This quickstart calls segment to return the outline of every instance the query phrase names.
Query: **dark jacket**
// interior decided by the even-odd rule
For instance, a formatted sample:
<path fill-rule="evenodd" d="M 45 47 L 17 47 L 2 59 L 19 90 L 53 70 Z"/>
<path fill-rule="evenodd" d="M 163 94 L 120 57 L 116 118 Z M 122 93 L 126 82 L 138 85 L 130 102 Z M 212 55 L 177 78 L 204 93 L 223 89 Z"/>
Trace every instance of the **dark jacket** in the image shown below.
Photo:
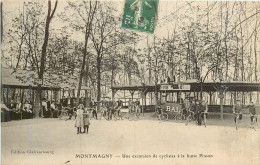
<path fill-rule="evenodd" d="M 254 105 L 250 105 L 249 107 L 249 111 L 252 115 L 256 115 L 256 110 Z"/>
<path fill-rule="evenodd" d="M 96 103 L 93 101 L 90 102 L 90 107 L 93 108 L 95 107 Z"/>

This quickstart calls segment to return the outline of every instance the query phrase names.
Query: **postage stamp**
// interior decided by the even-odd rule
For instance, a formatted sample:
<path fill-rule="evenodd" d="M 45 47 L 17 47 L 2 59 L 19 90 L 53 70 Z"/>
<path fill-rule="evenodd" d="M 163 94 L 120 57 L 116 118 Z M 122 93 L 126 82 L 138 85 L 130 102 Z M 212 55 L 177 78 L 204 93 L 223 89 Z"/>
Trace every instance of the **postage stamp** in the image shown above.
<path fill-rule="evenodd" d="M 159 0 L 125 0 L 124 12 L 123 15 L 122 24 L 122 28 L 130 29 L 140 31 L 151 33 L 153 33 L 155 28 L 156 22 L 157 11 Z"/>

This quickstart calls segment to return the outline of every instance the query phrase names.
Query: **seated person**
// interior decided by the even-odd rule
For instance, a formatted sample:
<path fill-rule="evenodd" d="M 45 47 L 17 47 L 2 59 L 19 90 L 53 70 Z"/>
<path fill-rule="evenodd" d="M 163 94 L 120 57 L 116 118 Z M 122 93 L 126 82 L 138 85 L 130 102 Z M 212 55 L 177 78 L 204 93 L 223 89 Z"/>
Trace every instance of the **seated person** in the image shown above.
<path fill-rule="evenodd" d="M 24 118 L 29 119 L 33 117 L 33 115 L 32 106 L 29 101 L 26 101 L 23 107 L 23 114 Z"/>

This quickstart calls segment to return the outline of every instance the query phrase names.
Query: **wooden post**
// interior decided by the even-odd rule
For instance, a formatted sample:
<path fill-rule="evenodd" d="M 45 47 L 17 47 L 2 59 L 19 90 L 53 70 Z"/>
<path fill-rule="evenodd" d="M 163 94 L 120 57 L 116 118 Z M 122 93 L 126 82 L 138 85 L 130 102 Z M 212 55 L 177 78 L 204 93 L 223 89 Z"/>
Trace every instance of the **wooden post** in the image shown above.
<path fill-rule="evenodd" d="M 129 90 L 131 95 L 133 101 L 133 96 L 135 91 L 133 90 Z"/>
<path fill-rule="evenodd" d="M 146 94 L 148 93 L 145 93 L 145 97 L 144 95 L 145 99 L 144 103 L 145 101 L 145 108 L 147 106 L 146 99 Z"/>
<path fill-rule="evenodd" d="M 223 120 L 223 104 L 224 94 L 222 90 L 219 91 L 220 103 L 221 116 L 221 120 Z"/>
<path fill-rule="evenodd" d="M 126 106 L 126 99 L 125 95 L 125 91 L 124 89 L 124 94 L 125 104 Z"/>
<path fill-rule="evenodd" d="M 142 91 L 142 113 L 144 117 L 144 105 L 143 107 L 144 103 L 144 93 Z"/>
<path fill-rule="evenodd" d="M 224 92 L 229 88 L 224 85 L 220 85 L 222 84 L 218 85 L 220 86 L 214 87 L 219 93 L 220 103 L 220 108 L 221 116 L 220 114 L 221 120 L 223 120 L 223 108 L 224 96 Z"/>

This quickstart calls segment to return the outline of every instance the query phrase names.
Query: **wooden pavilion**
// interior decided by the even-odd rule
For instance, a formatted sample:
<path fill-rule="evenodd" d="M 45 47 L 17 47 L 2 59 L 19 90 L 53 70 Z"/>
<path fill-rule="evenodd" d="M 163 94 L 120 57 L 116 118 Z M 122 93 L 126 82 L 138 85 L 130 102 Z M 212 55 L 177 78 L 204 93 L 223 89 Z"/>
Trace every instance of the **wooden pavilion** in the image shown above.
<path fill-rule="evenodd" d="M 143 84 L 138 86 L 113 86 L 111 87 L 112 91 L 112 100 L 114 100 L 114 97 L 113 97 L 118 90 L 128 90 L 131 94 L 133 97 L 134 92 L 139 91 L 137 92 L 141 92 L 142 100 L 144 99 L 144 101 L 145 105 L 141 107 L 143 112 L 144 106 L 146 107 L 146 96 L 148 92 L 154 93 L 156 90 L 159 94 L 161 100 L 162 96 L 162 93 L 165 97 L 166 96 L 171 93 L 176 93 L 178 98 L 180 92 L 190 93 L 189 94 L 193 93 L 193 96 L 199 98 L 199 96 L 205 92 L 209 94 L 210 98 L 210 105 L 212 101 L 211 97 L 213 93 L 218 92 L 218 95 L 220 99 L 220 111 L 221 119 L 223 119 L 223 113 L 224 93 L 226 92 L 230 92 L 232 96 L 233 95 L 234 95 L 234 99 L 236 99 L 236 94 L 240 92 L 259 92 L 260 90 L 260 83 L 256 82 L 205 82 L 203 83 L 194 81 L 192 82 L 188 81 L 185 81 L 181 82 L 175 82 L 163 83 L 156 85 L 147 85 Z"/>

